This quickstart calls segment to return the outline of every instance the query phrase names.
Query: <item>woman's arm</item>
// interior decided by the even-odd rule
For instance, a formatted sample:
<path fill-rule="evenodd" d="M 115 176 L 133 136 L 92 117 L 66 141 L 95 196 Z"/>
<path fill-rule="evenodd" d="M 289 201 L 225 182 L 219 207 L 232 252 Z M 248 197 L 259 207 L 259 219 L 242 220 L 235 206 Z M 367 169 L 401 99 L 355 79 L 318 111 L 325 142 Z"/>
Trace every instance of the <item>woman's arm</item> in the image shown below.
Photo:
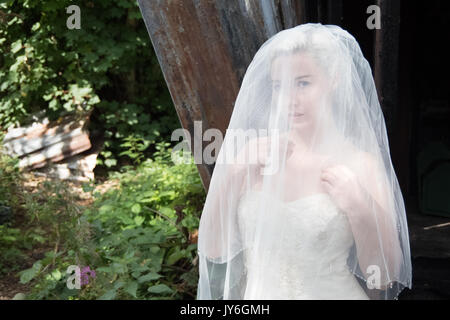
<path fill-rule="evenodd" d="M 214 196 L 211 195 L 205 204 L 205 208 L 208 213 L 208 219 L 201 222 L 205 224 L 205 229 L 210 234 L 215 236 L 215 241 L 206 244 L 206 254 L 208 258 L 213 259 L 221 258 L 228 250 L 227 246 L 230 242 L 229 236 L 233 234 L 231 229 L 237 226 L 230 223 L 236 219 L 227 215 L 235 215 L 237 210 L 240 198 L 250 180 L 255 177 L 254 171 L 256 166 L 249 165 L 249 157 L 257 141 L 252 139 L 241 150 L 231 163 L 224 163 L 226 167 L 223 172 L 217 183 L 211 185 L 209 192 L 214 192 Z"/>
<path fill-rule="evenodd" d="M 402 253 L 396 228 L 396 223 L 394 219 L 389 213 L 389 211 L 383 208 L 373 197 L 368 191 L 367 200 L 347 212 L 352 231 L 356 240 L 356 246 L 359 265 L 366 279 L 374 272 L 380 271 L 380 286 L 378 289 L 385 289 L 393 276 L 398 274 L 398 270 L 402 260 Z M 368 243 L 372 247 L 367 247 Z"/>
<path fill-rule="evenodd" d="M 365 154 L 361 157 L 363 166 L 356 173 L 345 166 L 334 166 L 323 171 L 322 178 L 325 187 L 341 209 L 346 212 L 354 235 L 360 269 L 367 278 L 376 270 L 380 271 L 380 289 L 385 289 L 390 278 L 394 275 L 398 275 L 398 269 L 401 265 L 402 255 L 398 234 L 393 200 L 393 196 L 390 192 L 384 172 L 371 156 Z"/>

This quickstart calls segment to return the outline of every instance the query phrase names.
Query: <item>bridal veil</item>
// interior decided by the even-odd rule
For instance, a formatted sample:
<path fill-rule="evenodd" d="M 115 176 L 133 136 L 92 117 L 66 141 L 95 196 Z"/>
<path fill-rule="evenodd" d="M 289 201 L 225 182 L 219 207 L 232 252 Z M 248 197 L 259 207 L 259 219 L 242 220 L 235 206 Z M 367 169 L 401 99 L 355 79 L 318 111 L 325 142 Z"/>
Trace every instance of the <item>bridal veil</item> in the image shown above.
<path fill-rule="evenodd" d="M 408 230 L 403 198 L 391 161 L 385 124 L 370 67 L 354 37 L 337 25 L 304 24 L 278 33 L 265 42 L 255 55 L 245 74 L 222 146 L 218 155 L 200 222 L 198 245 L 199 266 L 198 299 L 244 299 L 245 292 L 263 290 L 260 284 L 270 278 L 276 280 L 276 269 L 271 274 L 249 270 L 246 255 L 252 255 L 261 266 L 283 260 L 285 255 L 298 255 L 297 262 L 302 260 L 302 251 L 286 252 L 285 233 L 296 232 L 295 226 L 277 212 L 282 204 L 295 203 L 319 194 L 328 194 L 339 210 L 348 217 L 352 245 L 345 257 L 345 266 L 371 299 L 396 299 L 405 286 L 411 288 L 411 266 Z M 241 201 L 250 194 L 255 201 L 251 232 L 242 228 L 238 214 Z M 308 278 L 318 280 L 324 275 L 320 260 L 311 263 Z M 326 250 L 315 248 L 318 239 L 311 238 L 304 241 L 309 250 L 320 250 L 319 256 L 331 254 Z M 338 234 L 324 234 L 331 249 Z M 336 223 L 332 220 L 323 222 L 324 231 L 339 230 L 325 225 Z M 289 214 L 302 215 L 301 209 Z M 304 219 L 304 227 L 308 228 L 309 219 Z"/>

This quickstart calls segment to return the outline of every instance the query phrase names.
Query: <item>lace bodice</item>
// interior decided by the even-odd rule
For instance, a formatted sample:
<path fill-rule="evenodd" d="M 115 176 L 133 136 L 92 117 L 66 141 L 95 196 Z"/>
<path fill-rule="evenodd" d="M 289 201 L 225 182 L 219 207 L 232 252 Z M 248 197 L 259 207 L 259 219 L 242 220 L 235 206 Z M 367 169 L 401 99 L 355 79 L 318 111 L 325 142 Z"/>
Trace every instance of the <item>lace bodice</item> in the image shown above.
<path fill-rule="evenodd" d="M 276 253 L 259 249 L 256 255 L 254 248 L 255 227 L 258 216 L 258 195 L 261 195 L 260 191 L 250 191 L 241 198 L 238 207 L 238 220 L 240 232 L 245 246 L 244 256 L 248 280 L 244 299 L 369 299 L 347 266 L 347 258 L 353 243 L 353 238 L 350 225 L 347 216 L 339 210 L 328 195 L 324 193 L 315 194 L 290 202 L 283 202 L 275 200 L 275 212 L 264 223 L 274 224 L 282 222 L 283 226 L 279 236 Z"/>

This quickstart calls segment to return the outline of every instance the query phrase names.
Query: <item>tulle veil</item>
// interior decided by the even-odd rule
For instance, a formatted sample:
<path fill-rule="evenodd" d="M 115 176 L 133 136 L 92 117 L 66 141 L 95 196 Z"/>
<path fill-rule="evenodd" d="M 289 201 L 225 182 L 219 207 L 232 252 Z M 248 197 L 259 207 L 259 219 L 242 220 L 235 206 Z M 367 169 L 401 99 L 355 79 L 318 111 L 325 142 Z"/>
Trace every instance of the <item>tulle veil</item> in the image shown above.
<path fill-rule="evenodd" d="M 200 222 L 198 244 L 199 277 L 197 299 L 247 299 L 252 292 L 251 297 L 272 298 L 264 283 L 280 281 L 278 261 L 302 261 L 302 248 L 289 252 L 284 234 L 292 234 L 294 226 L 277 213 L 281 204 L 300 202 L 317 195 L 327 194 L 335 206 L 347 217 L 351 232 L 352 246 L 339 259 L 345 259 L 345 267 L 355 278 L 370 299 L 396 299 L 405 286 L 411 288 L 411 262 L 407 222 L 403 198 L 391 160 L 385 123 L 370 67 L 354 37 L 336 25 L 304 24 L 278 33 L 263 44 L 254 57 L 245 74 L 223 143 L 218 154 Z M 326 276 L 319 261 L 335 253 L 326 250 L 336 245 L 342 231 L 324 223 L 324 240 L 312 239 L 305 239 L 304 244 L 310 252 L 316 250 L 318 259 L 304 264 L 297 270 L 295 264 L 289 267 L 299 273 L 304 272 L 310 281 L 317 281 Z M 245 217 L 249 212 L 240 210 L 240 204 L 250 196 L 255 204 L 251 220 Z M 305 298 L 321 299 L 320 293 Z M 266 266 L 278 266 L 268 273 Z M 289 260 L 285 258 L 297 254 L 297 259 Z M 312 223 L 305 218 L 303 227 Z M 250 269 L 249 261 L 257 261 Z M 302 215 L 302 210 L 291 214 Z"/>

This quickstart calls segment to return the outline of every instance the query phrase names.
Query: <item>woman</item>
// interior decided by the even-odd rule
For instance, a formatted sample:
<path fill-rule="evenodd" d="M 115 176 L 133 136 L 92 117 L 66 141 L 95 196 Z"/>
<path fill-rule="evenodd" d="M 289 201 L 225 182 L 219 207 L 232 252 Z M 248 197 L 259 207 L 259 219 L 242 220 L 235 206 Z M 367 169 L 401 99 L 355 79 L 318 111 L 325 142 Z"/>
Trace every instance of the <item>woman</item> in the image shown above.
<path fill-rule="evenodd" d="M 411 265 L 408 233 L 403 199 L 390 158 L 385 125 L 370 68 L 354 38 L 340 27 L 306 24 L 280 32 L 266 42 L 256 54 L 245 75 L 215 167 L 200 223 L 198 249 L 200 274 L 197 299 L 395 299 L 404 287 L 411 287 Z"/>

